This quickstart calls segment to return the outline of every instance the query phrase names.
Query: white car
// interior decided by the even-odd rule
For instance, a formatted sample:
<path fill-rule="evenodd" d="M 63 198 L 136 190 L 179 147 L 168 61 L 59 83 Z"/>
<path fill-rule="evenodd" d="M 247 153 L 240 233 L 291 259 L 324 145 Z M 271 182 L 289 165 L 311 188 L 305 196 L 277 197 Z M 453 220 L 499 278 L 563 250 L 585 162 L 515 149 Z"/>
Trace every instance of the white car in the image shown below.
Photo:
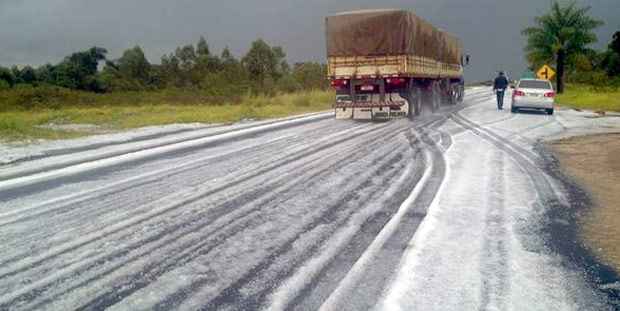
<path fill-rule="evenodd" d="M 515 113 L 522 109 L 536 109 L 545 110 L 551 116 L 554 112 L 554 103 L 556 94 L 550 81 L 534 79 L 522 79 L 517 84 L 513 92 L 512 101 L 511 112 Z"/>

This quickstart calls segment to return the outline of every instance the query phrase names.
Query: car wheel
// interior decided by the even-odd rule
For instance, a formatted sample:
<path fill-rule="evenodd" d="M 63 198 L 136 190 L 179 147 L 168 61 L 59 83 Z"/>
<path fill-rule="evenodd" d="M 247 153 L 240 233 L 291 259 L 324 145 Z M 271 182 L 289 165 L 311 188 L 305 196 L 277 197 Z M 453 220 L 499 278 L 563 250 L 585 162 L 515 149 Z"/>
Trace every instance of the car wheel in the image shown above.
<path fill-rule="evenodd" d="M 511 108 L 511 112 L 513 113 L 517 113 L 518 112 L 518 108 L 513 106 Z"/>
<path fill-rule="evenodd" d="M 554 109 L 546 109 L 547 114 L 549 115 L 553 115 L 554 113 Z"/>

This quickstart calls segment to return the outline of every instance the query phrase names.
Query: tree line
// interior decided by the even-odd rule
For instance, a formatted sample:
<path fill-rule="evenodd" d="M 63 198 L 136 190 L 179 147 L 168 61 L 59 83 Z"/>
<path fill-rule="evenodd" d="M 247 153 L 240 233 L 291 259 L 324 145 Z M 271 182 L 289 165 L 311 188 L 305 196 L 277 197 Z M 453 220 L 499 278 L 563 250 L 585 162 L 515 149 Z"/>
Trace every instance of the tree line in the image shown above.
<path fill-rule="evenodd" d="M 324 64 L 313 62 L 296 63 L 291 67 L 286 60 L 286 54 L 281 46 L 271 46 L 262 39 L 255 40 L 245 55 L 238 60 L 227 47 L 218 55 L 213 53 L 203 36 L 197 43 L 178 47 L 172 53 L 162 56 L 160 64 L 151 64 L 147 59 L 141 47 L 136 46 L 125 51 L 119 59 L 107 59 L 108 52 L 105 48 L 95 47 L 69 55 L 56 65 L 48 64 L 37 67 L 27 66 L 20 68 L 16 66 L 9 68 L 0 66 L 0 90 L 25 86 L 39 87 L 49 85 L 70 89 L 94 92 L 147 91 L 171 88 L 193 89 L 215 96 L 239 95 L 249 93 L 272 94 L 278 92 L 290 92 L 312 89 L 326 89 L 328 84 L 325 78 L 327 68 Z"/>
<path fill-rule="evenodd" d="M 605 23 L 589 16 L 590 6 L 579 7 L 575 1 L 562 4 L 557 1 L 553 1 L 549 12 L 541 16 L 535 18 L 535 25 L 524 29 L 522 33 L 527 37 L 527 44 L 525 48 L 526 56 L 532 71 L 547 63 L 555 65 L 557 72 L 557 92 L 562 93 L 564 89 L 564 79 L 568 78 L 572 82 L 593 84 L 597 86 L 620 86 L 620 31 L 615 32 L 607 48 L 599 52 L 589 47 L 598 40 L 594 30 Z"/>

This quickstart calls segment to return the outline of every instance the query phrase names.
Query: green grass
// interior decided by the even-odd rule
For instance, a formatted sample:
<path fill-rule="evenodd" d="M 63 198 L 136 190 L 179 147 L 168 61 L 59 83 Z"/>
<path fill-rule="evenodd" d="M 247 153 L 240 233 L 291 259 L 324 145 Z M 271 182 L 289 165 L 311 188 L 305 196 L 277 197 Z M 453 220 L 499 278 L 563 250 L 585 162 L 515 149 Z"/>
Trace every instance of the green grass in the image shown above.
<path fill-rule="evenodd" d="M 620 112 L 620 89 L 614 88 L 597 88 L 587 85 L 573 84 L 569 84 L 564 93 L 557 96 L 556 101 L 559 105 L 572 108 L 597 111 L 611 111 Z"/>
<path fill-rule="evenodd" d="M 21 106 L 15 100 L 11 106 L 6 104 L 0 111 L 0 140 L 9 141 L 32 139 L 59 139 L 83 136 L 90 133 L 59 131 L 41 128 L 40 126 L 50 124 L 94 124 L 113 130 L 131 129 L 145 126 L 195 122 L 212 123 L 227 123 L 247 119 L 261 119 L 274 118 L 330 109 L 335 95 L 328 91 L 311 91 L 271 96 L 242 96 L 228 100 L 220 98 L 208 98 L 192 92 L 162 92 L 102 94 L 93 94 L 69 92 L 67 98 L 45 98 L 33 105 Z M 4 94 L 5 99 L 12 98 L 12 94 Z M 0 101 L 4 96 L 0 94 Z"/>

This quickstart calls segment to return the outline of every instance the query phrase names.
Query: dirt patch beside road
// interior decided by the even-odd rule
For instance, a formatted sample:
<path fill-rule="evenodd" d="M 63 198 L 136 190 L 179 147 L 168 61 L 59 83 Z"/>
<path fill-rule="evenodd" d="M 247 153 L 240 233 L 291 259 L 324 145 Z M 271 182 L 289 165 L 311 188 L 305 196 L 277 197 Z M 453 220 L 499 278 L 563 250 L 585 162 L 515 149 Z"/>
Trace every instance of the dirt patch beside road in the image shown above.
<path fill-rule="evenodd" d="M 559 140 L 551 143 L 551 147 L 557 156 L 564 172 L 574 178 L 592 194 L 595 204 L 593 208 L 580 217 L 581 232 L 591 248 L 602 260 L 615 267 L 616 271 L 620 271 L 620 134 L 606 134 L 577 137 Z"/>

